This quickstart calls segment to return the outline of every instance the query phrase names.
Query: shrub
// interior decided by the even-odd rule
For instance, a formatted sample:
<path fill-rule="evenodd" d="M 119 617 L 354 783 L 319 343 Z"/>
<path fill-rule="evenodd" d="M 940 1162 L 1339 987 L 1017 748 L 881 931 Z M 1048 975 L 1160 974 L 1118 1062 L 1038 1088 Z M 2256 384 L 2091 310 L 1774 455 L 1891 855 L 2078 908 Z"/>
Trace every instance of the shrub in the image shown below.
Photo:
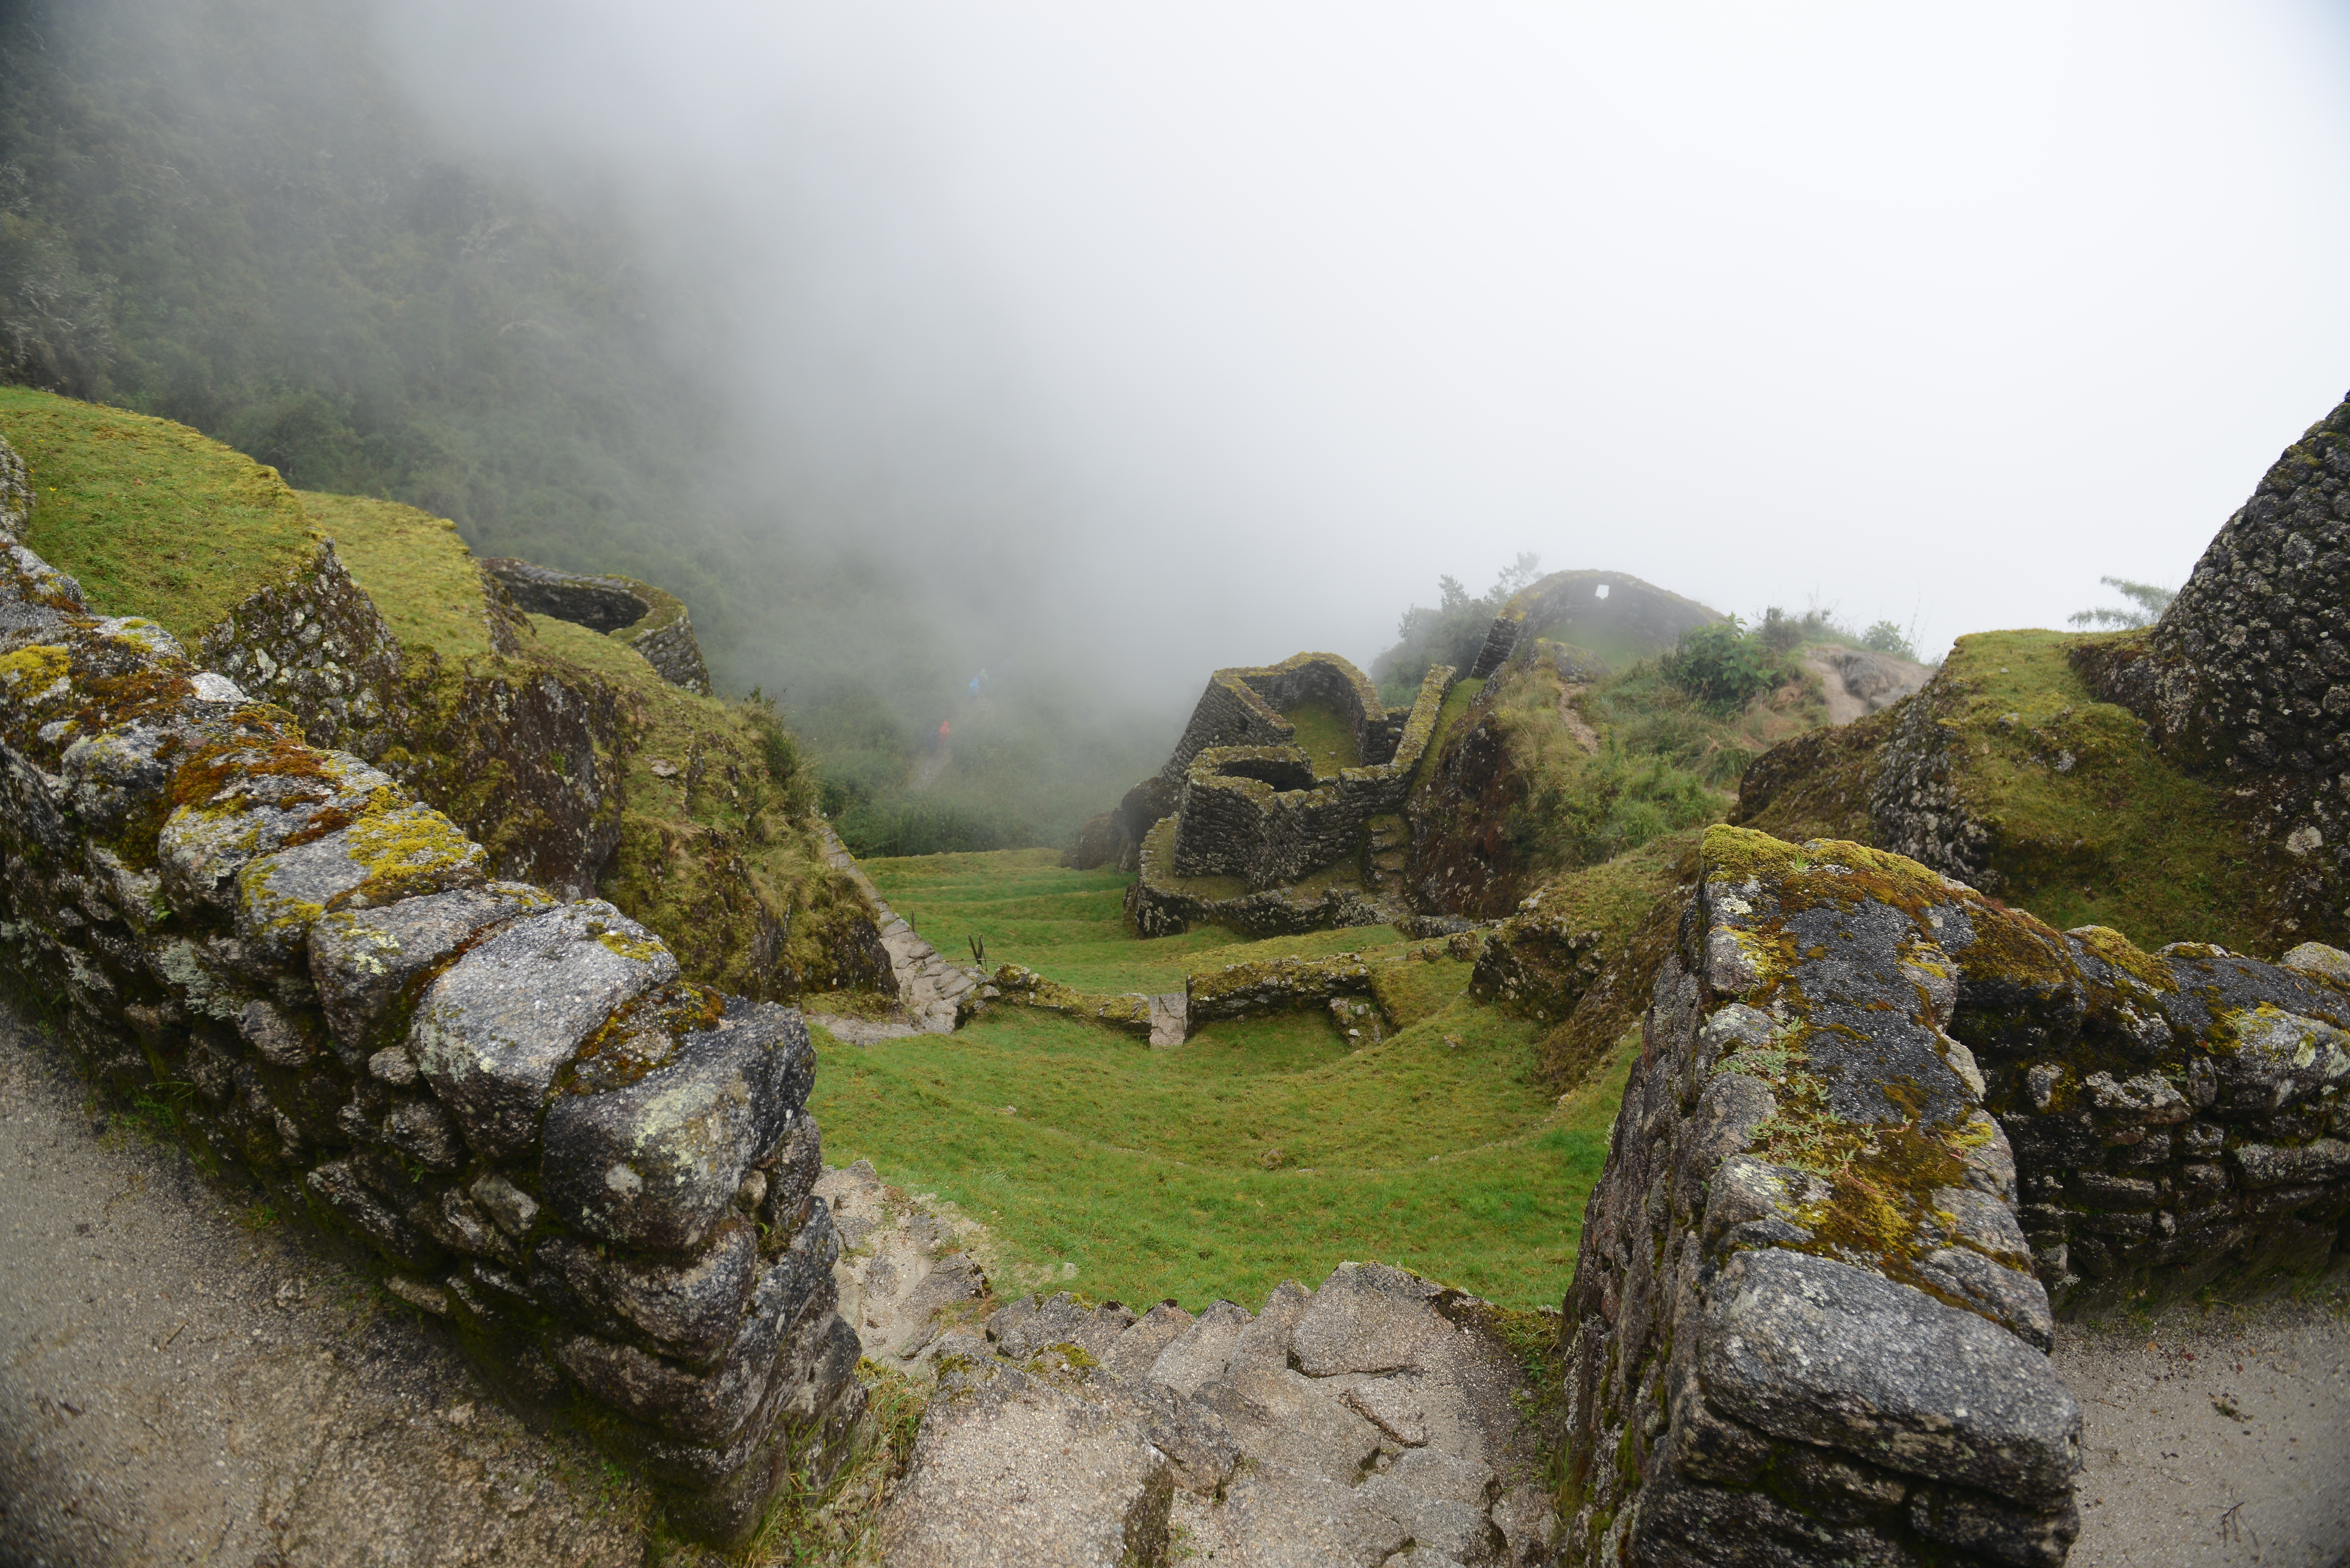
<path fill-rule="evenodd" d="M 1783 651 L 1774 650 L 1761 633 L 1748 631 L 1734 616 L 1683 633 L 1675 649 L 1659 662 L 1665 677 L 1690 695 L 1722 711 L 1733 711 L 1795 677 Z"/>
<path fill-rule="evenodd" d="M 1899 626 L 1889 620 L 1880 620 L 1868 628 L 1860 639 L 1863 648 L 1915 662 L 1917 658 L 1915 649 Z"/>

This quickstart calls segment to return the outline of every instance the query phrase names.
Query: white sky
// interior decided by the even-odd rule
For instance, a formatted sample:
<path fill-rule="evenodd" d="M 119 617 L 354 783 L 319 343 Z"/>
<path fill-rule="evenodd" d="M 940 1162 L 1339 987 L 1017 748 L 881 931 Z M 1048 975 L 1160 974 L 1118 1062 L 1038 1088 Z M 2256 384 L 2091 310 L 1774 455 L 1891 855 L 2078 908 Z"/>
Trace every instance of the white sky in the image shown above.
<path fill-rule="evenodd" d="M 680 271 L 724 299 L 762 473 L 800 525 L 905 545 L 914 564 L 1005 549 L 1041 564 L 1055 611 L 1149 646 L 1187 689 L 1210 668 L 1328 646 L 1367 662 L 1442 571 L 1479 590 L 1521 548 L 1553 568 L 1621 568 L 1733 612 L 1829 602 L 1853 620 L 1916 618 L 1928 653 L 1966 629 L 2062 623 L 2108 572 L 2176 584 L 2279 451 L 2350 388 L 2350 20 L 2319 5 L 1753 5 L 1029 4 L 380 0 L 421 101 L 458 136 L 514 156 L 617 170 Z"/>

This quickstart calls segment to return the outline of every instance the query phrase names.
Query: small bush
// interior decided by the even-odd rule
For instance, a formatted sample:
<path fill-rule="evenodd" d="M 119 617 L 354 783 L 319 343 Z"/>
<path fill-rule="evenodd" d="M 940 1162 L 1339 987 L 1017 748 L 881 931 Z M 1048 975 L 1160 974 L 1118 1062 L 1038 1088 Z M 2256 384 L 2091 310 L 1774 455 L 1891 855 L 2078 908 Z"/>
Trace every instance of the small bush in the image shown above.
<path fill-rule="evenodd" d="M 1689 694 L 1723 711 L 1733 711 L 1796 677 L 1783 650 L 1773 650 L 1762 632 L 1749 632 L 1734 616 L 1683 633 L 1676 649 L 1660 661 L 1665 677 Z"/>
<path fill-rule="evenodd" d="M 1918 659 L 1915 649 L 1899 626 L 1889 620 L 1880 620 L 1868 628 L 1861 638 L 1863 648 L 1914 662 Z"/>

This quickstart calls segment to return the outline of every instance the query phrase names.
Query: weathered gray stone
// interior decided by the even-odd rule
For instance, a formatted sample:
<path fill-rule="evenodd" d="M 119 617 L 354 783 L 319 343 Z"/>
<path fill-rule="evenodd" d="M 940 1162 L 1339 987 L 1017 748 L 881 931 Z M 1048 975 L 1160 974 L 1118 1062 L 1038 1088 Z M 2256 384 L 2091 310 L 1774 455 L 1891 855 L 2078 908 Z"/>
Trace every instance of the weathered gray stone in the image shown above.
<path fill-rule="evenodd" d="M 1101 1358 L 1104 1371 L 1116 1378 L 1139 1379 L 1146 1376 L 1162 1351 L 1189 1327 L 1194 1318 L 1170 1300 L 1156 1304 L 1122 1334 Z"/>
<path fill-rule="evenodd" d="M 558 1270 L 574 1296 L 646 1335 L 661 1353 L 693 1366 L 706 1366 L 731 1341 L 750 1299 L 760 1269 L 755 1233 L 748 1220 L 737 1219 L 720 1225 L 693 1259 L 683 1263 L 611 1253 L 603 1255 L 573 1238 L 552 1238 L 536 1248 L 534 1260 Z"/>
<path fill-rule="evenodd" d="M 274 967 L 291 967 L 305 949 L 311 928 L 327 910 L 358 897 L 387 900 L 478 883 L 485 852 L 442 814 L 418 803 L 374 805 L 353 825 L 253 860 L 237 870 L 234 914 L 238 940 Z"/>
<path fill-rule="evenodd" d="M 514 921 L 469 952 L 432 983 L 420 1001 L 409 1037 L 410 1049 L 426 1080 L 455 1114 L 469 1143 L 487 1158 L 504 1159 L 524 1151 L 538 1134 L 540 1116 L 556 1075 L 622 1003 L 676 977 L 676 961 L 664 943 L 605 902 L 562 905 Z"/>
<path fill-rule="evenodd" d="M 1833 1261 L 1780 1250 L 1740 1253 L 1724 1268 L 1699 1357 L 1706 1398 L 1725 1414 L 1779 1437 L 1848 1449 L 1893 1469 L 1960 1480 L 2030 1505 L 2062 1502 L 2079 1463 L 2080 1411 L 2044 1356 L 1974 1314 L 1949 1307 L 1923 1293 Z"/>
<path fill-rule="evenodd" d="M 1293 1331 L 1290 1342 L 1299 1368 L 1310 1376 L 1324 1376 L 1346 1373 L 1380 1373 L 1419 1368 L 1430 1346 L 1451 1334 L 1451 1324 L 1430 1304 L 1442 1290 L 1388 1264 L 1341 1263 L 1318 1289 Z"/>
<path fill-rule="evenodd" d="M 2279 961 L 2281 967 L 2290 968 L 2322 976 L 2350 991 L 2350 952 L 2314 941 L 2303 943 L 2285 952 Z"/>
<path fill-rule="evenodd" d="M 588 1334 L 576 1334 L 555 1346 L 556 1358 L 588 1391 L 629 1416 L 697 1446 L 723 1446 L 743 1427 L 768 1392 L 784 1339 L 800 1315 L 794 1306 L 812 1299 L 803 1292 L 806 1271 L 788 1257 L 769 1268 L 756 1282 L 751 1310 L 713 1366 L 704 1373 L 636 1347 Z M 829 1285 L 829 1260 L 826 1260 L 825 1284 Z"/>
<path fill-rule="evenodd" d="M 224 781 L 209 797 L 176 807 L 163 825 L 158 843 L 159 866 L 164 895 L 183 912 L 209 909 L 225 914 L 234 911 L 237 873 L 251 861 L 277 851 L 290 838 L 326 822 L 348 822 L 366 810 L 377 790 L 396 789 L 391 778 L 356 758 L 338 752 L 311 753 L 298 770 L 261 771 L 267 753 L 258 746 L 248 753 L 231 750 L 214 765 Z"/>
<path fill-rule="evenodd" d="M 1956 1488 L 1921 1487 L 1913 1493 L 1908 1503 L 1910 1523 L 1923 1536 L 2017 1568 L 2061 1568 L 2081 1528 L 2077 1510 L 2071 1507 L 2054 1516 L 2019 1511 L 1983 1494 Z"/>
<path fill-rule="evenodd" d="M 1170 1344 L 1152 1365 L 1146 1376 L 1186 1395 L 1193 1394 L 1203 1382 L 1222 1376 L 1242 1330 L 1251 1322 L 1251 1315 L 1232 1303 L 1220 1300 L 1208 1307 Z"/>
<path fill-rule="evenodd" d="M 421 1272 L 431 1269 L 442 1256 L 441 1246 L 400 1217 L 360 1179 L 351 1161 L 337 1160 L 319 1165 L 307 1175 L 307 1185 L 328 1208 L 395 1262 Z"/>
<path fill-rule="evenodd" d="M 1253 1366 L 1235 1367 L 1201 1386 L 1192 1397 L 1220 1417 L 1246 1454 L 1301 1471 L 1318 1473 L 1349 1486 L 1358 1480 L 1381 1445 L 1383 1434 L 1368 1421 L 1339 1403 L 1295 1370 Z"/>
<path fill-rule="evenodd" d="M 390 1036 L 404 1033 L 407 1011 L 422 981 L 481 933 L 502 921 L 552 904 L 546 894 L 520 884 L 503 883 L 409 898 L 379 908 L 333 910 L 321 916 L 309 929 L 309 970 L 339 1052 L 347 1062 L 365 1059 Z"/>
<path fill-rule="evenodd" d="M 624 1086 L 598 1093 L 564 1094 L 547 1109 L 541 1192 L 555 1212 L 589 1235 L 653 1251 L 680 1251 L 694 1248 L 732 1206 L 748 1171 L 775 1149 L 806 1097 L 814 1073 L 814 1054 L 798 1012 L 777 1005 L 733 999 L 715 1028 L 691 1033 L 679 1042 L 674 1058 Z"/>
<path fill-rule="evenodd" d="M 1025 1296 L 1006 1304 L 988 1319 L 984 1332 L 994 1343 L 997 1353 L 1015 1361 L 1025 1361 L 1052 1345 L 1075 1342 L 1092 1318 L 1092 1312 L 1071 1293 L 1062 1291 L 1049 1297 Z"/>
<path fill-rule="evenodd" d="M 494 1170 L 484 1173 L 470 1189 L 473 1197 L 507 1234 L 519 1239 L 528 1233 L 535 1222 L 540 1207 L 536 1199 Z"/>
<path fill-rule="evenodd" d="M 2350 1142 L 2325 1137 L 2301 1147 L 2281 1147 L 2260 1144 L 2245 1144 L 2228 1151 L 2229 1158 L 2238 1166 L 2247 1188 L 2270 1189 L 2291 1185 L 2331 1182 L 2350 1175 Z"/>
<path fill-rule="evenodd" d="M 975 1568 L 1049 1563 L 1075 1568 L 1127 1568 L 1130 1564 L 1159 1565 L 1168 1561 L 1168 1513 L 1174 1488 L 1170 1466 L 1135 1423 L 1039 1377 L 992 1362 L 966 1386 L 941 1388 L 924 1417 L 907 1475 L 885 1513 L 881 1527 L 882 1556 L 896 1568 Z"/>

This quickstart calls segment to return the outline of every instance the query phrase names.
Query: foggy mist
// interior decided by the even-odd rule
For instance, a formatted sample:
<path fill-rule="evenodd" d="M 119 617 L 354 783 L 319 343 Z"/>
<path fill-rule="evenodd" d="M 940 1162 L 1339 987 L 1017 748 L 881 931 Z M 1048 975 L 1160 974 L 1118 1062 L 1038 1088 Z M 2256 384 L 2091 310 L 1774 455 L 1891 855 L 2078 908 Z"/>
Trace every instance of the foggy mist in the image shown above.
<path fill-rule="evenodd" d="M 683 298 L 675 343 L 733 390 L 741 491 L 770 523 L 873 554 L 981 625 L 1056 625 L 1128 689 L 1188 694 L 1208 668 L 1328 647 L 1367 664 L 1443 572 L 1479 590 L 1521 549 L 1558 568 L 1618 567 L 1735 613 L 1825 603 L 1854 622 L 1912 621 L 1929 658 L 1964 630 L 2042 624 L 2111 597 L 2103 572 L 2176 585 L 2277 452 L 2349 386 L 2350 26 L 2320 4 L 1965 8 L 1315 5 L 620 4 L 620 0 L 378 0 L 378 29 L 418 107 L 462 151 L 620 194 Z"/>

